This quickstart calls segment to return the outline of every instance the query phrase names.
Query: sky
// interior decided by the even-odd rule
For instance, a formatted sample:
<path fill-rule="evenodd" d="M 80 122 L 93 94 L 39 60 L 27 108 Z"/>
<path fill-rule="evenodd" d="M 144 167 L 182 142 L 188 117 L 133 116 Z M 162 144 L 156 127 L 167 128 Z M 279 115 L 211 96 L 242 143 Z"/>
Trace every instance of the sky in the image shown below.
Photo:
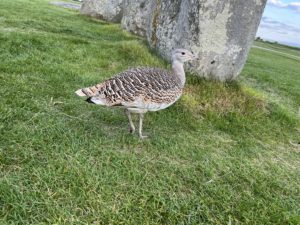
<path fill-rule="evenodd" d="M 285 44 L 300 47 L 300 0 L 268 0 L 258 31 L 256 36 L 261 38 L 265 40 L 274 41 Z"/>

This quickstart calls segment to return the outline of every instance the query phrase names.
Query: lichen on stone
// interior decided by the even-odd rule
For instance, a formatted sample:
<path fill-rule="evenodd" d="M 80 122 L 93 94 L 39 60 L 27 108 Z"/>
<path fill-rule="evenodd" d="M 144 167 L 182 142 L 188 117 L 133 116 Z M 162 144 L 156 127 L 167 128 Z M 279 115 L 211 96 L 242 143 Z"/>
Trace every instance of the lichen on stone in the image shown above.
<path fill-rule="evenodd" d="M 153 13 L 152 25 L 152 29 L 151 44 L 152 46 L 156 46 L 156 45 L 158 38 L 156 34 L 157 33 L 158 19 L 160 11 L 160 6 L 161 0 L 156 0 L 156 8 Z"/>

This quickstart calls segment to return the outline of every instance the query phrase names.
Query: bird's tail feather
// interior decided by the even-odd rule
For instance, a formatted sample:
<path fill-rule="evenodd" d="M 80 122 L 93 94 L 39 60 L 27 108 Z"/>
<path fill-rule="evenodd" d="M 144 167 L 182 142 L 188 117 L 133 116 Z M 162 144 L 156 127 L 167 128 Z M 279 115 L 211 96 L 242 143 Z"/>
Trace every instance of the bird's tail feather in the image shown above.
<path fill-rule="evenodd" d="M 84 89 L 80 89 L 75 92 L 78 96 L 82 97 L 87 96 L 82 90 Z"/>
<path fill-rule="evenodd" d="M 87 97 L 91 97 L 95 96 L 99 94 L 99 87 L 96 86 L 98 85 L 94 86 L 83 88 L 80 89 L 75 92 L 78 96 L 85 97 L 83 96 Z"/>
<path fill-rule="evenodd" d="M 99 97 L 89 97 L 86 101 L 89 103 L 100 105 L 107 105 L 107 103 L 106 103 L 105 99 L 103 99 Z"/>
<path fill-rule="evenodd" d="M 97 85 L 92 87 L 82 88 L 80 89 L 75 92 L 78 96 L 83 97 L 89 97 L 85 100 L 89 103 L 91 103 L 101 105 L 107 105 L 107 103 L 106 99 L 100 96 L 99 95 L 99 86 L 98 88 Z"/>

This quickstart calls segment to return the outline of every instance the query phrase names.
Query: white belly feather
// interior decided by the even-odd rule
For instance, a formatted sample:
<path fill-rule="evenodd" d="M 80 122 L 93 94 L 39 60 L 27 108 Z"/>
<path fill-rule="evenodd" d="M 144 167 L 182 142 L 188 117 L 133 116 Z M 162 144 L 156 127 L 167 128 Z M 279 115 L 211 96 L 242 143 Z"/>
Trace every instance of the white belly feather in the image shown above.
<path fill-rule="evenodd" d="M 136 108 L 144 110 L 144 109 L 148 111 L 156 111 L 164 109 L 170 106 L 176 102 L 180 97 L 182 95 L 178 95 L 173 101 L 171 101 L 164 103 L 158 103 L 149 101 L 145 101 L 141 98 L 137 98 L 135 101 L 131 102 L 122 102 L 122 105 L 127 108 Z"/>

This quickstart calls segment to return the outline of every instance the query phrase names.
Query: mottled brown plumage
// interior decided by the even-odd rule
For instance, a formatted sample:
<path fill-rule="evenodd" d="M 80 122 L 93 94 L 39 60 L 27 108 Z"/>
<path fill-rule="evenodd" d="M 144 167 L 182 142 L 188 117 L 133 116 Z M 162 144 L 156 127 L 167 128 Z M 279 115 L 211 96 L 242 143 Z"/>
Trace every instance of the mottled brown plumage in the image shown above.
<path fill-rule="evenodd" d="M 78 95 L 88 97 L 87 101 L 96 104 L 108 106 L 121 106 L 126 109 L 126 113 L 129 119 L 131 132 L 134 132 L 135 128 L 132 122 L 130 113 L 140 113 L 140 119 L 139 134 L 141 138 L 143 138 L 142 131 L 142 124 L 143 114 L 149 111 L 155 111 L 166 108 L 178 100 L 182 93 L 182 91 L 185 81 L 185 76 L 183 68 L 183 63 L 196 57 L 193 54 L 186 50 L 182 49 L 174 50 L 172 57 L 172 71 L 169 71 L 157 68 L 134 68 L 120 73 L 110 79 L 96 85 L 89 87 L 80 89 L 75 93 Z"/>
<path fill-rule="evenodd" d="M 150 111 L 154 111 L 158 110 L 160 105 L 162 106 L 173 102 L 181 95 L 182 91 L 181 83 L 178 77 L 173 72 L 164 70 L 157 68 L 134 68 L 123 72 L 110 79 L 91 87 L 80 89 L 93 102 L 100 102 L 104 105 L 111 106 L 121 106 L 146 109 Z M 157 108 L 153 108 L 154 104 Z"/>

